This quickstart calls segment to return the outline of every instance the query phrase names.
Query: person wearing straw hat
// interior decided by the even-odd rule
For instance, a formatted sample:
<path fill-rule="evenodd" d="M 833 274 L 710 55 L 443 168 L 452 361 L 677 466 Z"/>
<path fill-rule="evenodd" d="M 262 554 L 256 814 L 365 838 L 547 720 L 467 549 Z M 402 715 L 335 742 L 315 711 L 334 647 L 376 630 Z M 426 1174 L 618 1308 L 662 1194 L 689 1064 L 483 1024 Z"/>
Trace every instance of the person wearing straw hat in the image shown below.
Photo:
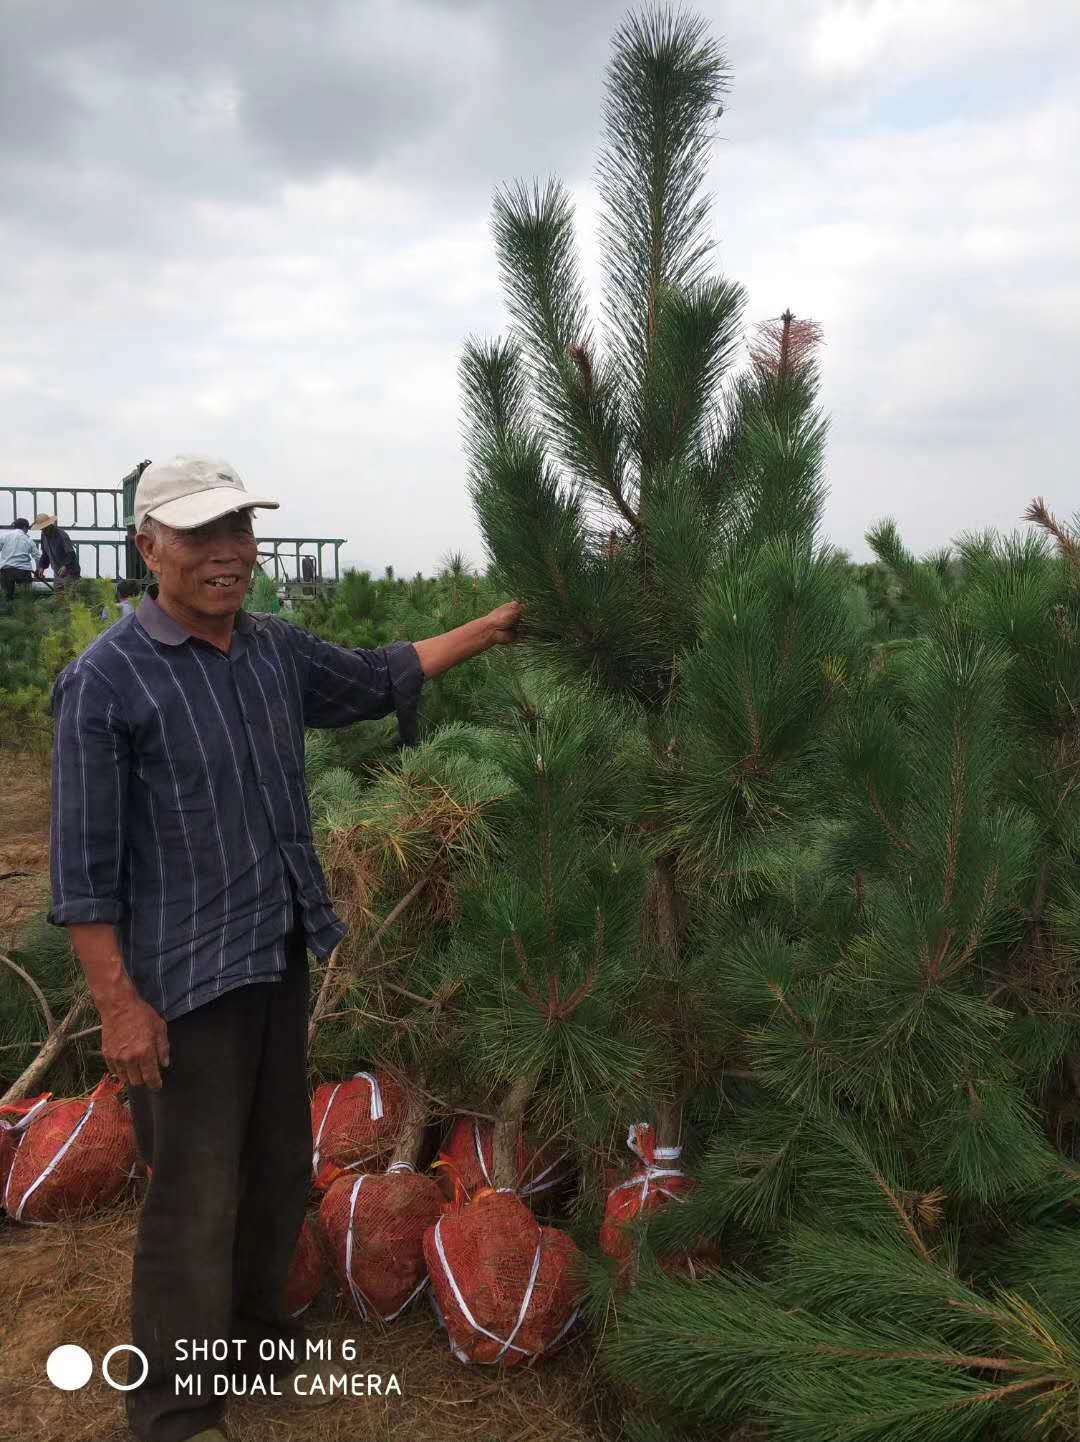
<path fill-rule="evenodd" d="M 31 529 L 41 531 L 41 562 L 37 575 L 38 579 L 43 579 L 44 571 L 51 567 L 53 571 L 55 589 L 61 591 L 74 584 L 82 576 L 77 549 L 66 530 L 59 528 L 56 515 L 44 513 L 35 517 Z"/>
<path fill-rule="evenodd" d="M 136 543 L 160 590 L 103 633 L 59 675 L 53 695 L 52 923 L 66 926 L 102 1021 L 101 1048 L 108 1069 L 127 1083 L 139 1150 L 151 1173 L 140 1216 L 132 1279 L 132 1341 L 147 1359 L 130 1354 L 127 1423 L 139 1442 L 223 1442 L 214 1376 L 227 1373 L 290 1404 L 333 1401 L 350 1379 L 337 1362 L 306 1361 L 304 1325 L 284 1311 L 284 1287 L 310 1193 L 312 1140 L 307 1079 L 308 951 L 326 959 L 347 932 L 332 906 L 314 843 L 304 777 L 304 731 L 396 714 L 402 741 L 415 745 L 422 682 L 496 645 L 514 642 L 522 608 L 516 601 L 442 635 L 365 650 L 334 645 L 278 616 L 249 614 L 241 608 L 258 558 L 251 513 L 279 502 L 248 492 L 232 465 L 208 457 L 186 455 L 149 466 L 139 478 L 135 499 Z M 190 1343 L 230 1343 L 228 1362 L 205 1360 Z M 259 1362 L 264 1343 L 279 1354 L 293 1348 L 297 1366 Z M 181 1373 L 199 1376 L 201 1394 L 177 1386 Z"/>

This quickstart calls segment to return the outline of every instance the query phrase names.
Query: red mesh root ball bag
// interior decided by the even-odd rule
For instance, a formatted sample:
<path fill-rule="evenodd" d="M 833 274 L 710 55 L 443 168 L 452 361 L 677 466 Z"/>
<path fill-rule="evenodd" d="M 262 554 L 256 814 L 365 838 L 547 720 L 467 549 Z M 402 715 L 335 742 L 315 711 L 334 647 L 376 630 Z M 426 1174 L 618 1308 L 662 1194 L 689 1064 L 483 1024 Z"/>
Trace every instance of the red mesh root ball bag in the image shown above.
<path fill-rule="evenodd" d="M 484 1190 L 461 1209 L 447 1211 L 425 1235 L 424 1248 L 437 1312 L 448 1333 L 452 1352 L 461 1362 L 513 1366 L 531 1362 L 552 1349 L 565 1337 L 576 1319 L 583 1290 L 580 1252 L 569 1237 L 555 1228 L 541 1227 L 526 1205 L 511 1192 Z"/>
<path fill-rule="evenodd" d="M 439 1183 L 447 1200 L 455 1200 L 455 1185 L 470 1198 L 485 1188 L 494 1188 L 493 1161 L 494 1122 L 466 1116 L 456 1120 L 439 1154 Z M 530 1146 L 523 1135 L 518 1138 L 517 1153 L 518 1195 L 531 1202 L 567 1182 L 572 1170 L 572 1161 L 568 1152 L 559 1143 L 545 1143 L 538 1147 Z"/>
<path fill-rule="evenodd" d="M 284 1300 L 285 1310 L 290 1318 L 298 1317 L 311 1305 L 321 1290 L 324 1277 L 324 1260 L 316 1223 L 310 1215 L 304 1219 L 294 1252 L 285 1288 Z"/>
<path fill-rule="evenodd" d="M 337 1083 L 323 1083 L 317 1087 L 312 1102 L 313 1150 L 313 1173 L 316 1187 L 322 1189 L 332 1180 L 334 1168 L 374 1170 L 391 1155 L 405 1120 L 406 1102 L 402 1087 L 387 1073 L 358 1072 L 351 1079 Z"/>
<path fill-rule="evenodd" d="M 608 1193 L 599 1239 L 604 1254 L 623 1264 L 629 1263 L 633 1254 L 634 1240 L 631 1225 L 673 1202 L 680 1203 L 685 1194 L 694 1189 L 696 1182 L 675 1165 L 681 1152 L 680 1147 L 656 1147 L 654 1127 L 639 1122 L 630 1127 L 626 1143 L 643 1164 L 630 1178 L 614 1185 Z"/>
<path fill-rule="evenodd" d="M 41 1094 L 36 1098 L 7 1104 L 0 1108 L 0 1207 L 2 1207 L 4 1193 L 11 1166 L 18 1146 L 26 1129 L 33 1117 L 39 1113 L 52 1096 L 52 1092 Z"/>
<path fill-rule="evenodd" d="M 409 1163 L 394 1163 L 386 1173 L 342 1175 L 329 1186 L 320 1209 L 320 1219 L 342 1287 L 362 1319 L 372 1313 L 385 1323 L 394 1320 L 424 1288 L 428 1280 L 423 1248 L 424 1234 L 442 1214 L 445 1203 L 435 1179 L 417 1174 Z"/>
<path fill-rule="evenodd" d="M 132 1172 L 136 1158 L 136 1144 L 131 1117 L 116 1098 L 124 1083 L 106 1075 L 88 1098 L 50 1101 L 30 1120 L 12 1163 L 4 1194 L 4 1206 L 14 1219 L 36 1225 L 87 1213 L 116 1199 Z"/>

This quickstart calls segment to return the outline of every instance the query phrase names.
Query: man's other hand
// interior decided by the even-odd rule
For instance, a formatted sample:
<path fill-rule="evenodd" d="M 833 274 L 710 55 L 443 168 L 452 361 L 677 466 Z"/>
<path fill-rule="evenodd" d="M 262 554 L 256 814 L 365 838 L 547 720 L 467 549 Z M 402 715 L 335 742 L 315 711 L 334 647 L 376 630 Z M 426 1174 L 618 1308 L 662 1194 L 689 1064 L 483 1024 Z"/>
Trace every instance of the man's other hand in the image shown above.
<path fill-rule="evenodd" d="M 161 1068 L 169 1066 L 169 1046 L 166 1022 L 153 1008 L 132 990 L 130 995 L 116 1000 L 103 1009 L 99 1007 L 102 1019 L 101 1048 L 107 1069 L 128 1085 L 145 1085 L 155 1090 L 162 1088 Z"/>
<path fill-rule="evenodd" d="M 519 640 L 516 629 L 523 613 L 523 608 L 520 602 L 514 600 L 498 607 L 485 617 L 490 645 L 511 644 Z"/>

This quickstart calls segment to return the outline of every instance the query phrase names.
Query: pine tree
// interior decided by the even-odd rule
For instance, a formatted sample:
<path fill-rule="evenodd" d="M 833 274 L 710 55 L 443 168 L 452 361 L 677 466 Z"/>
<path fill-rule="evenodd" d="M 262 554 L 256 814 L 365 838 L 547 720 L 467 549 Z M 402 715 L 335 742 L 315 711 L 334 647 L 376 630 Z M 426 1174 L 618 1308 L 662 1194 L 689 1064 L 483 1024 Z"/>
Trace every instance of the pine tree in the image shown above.
<path fill-rule="evenodd" d="M 510 186 L 497 195 L 493 228 L 513 329 L 504 341 L 470 341 L 463 362 L 471 486 L 497 582 L 526 605 L 525 644 L 556 678 L 620 701 L 643 768 L 627 835 L 651 868 L 641 934 L 642 986 L 627 993 L 627 1010 L 673 1066 L 673 1084 L 656 1108 L 668 1141 L 678 1135 L 680 1102 L 699 1158 L 697 1193 L 649 1222 L 647 1257 L 711 1238 L 724 1259 L 704 1280 L 678 1280 L 645 1265 L 604 1339 L 614 1373 L 657 1403 L 656 1435 L 747 1424 L 782 1440 L 1075 1436 L 1079 1350 L 1070 1253 L 1076 1077 L 1075 931 L 1076 597 L 1080 543 L 1038 505 L 1031 516 L 1058 545 L 978 535 L 916 563 L 888 523 L 870 538 L 904 605 L 904 643 L 882 646 L 843 559 L 819 540 L 825 424 L 817 404 L 816 328 L 787 313 L 757 332 L 745 373 L 734 372 L 743 296 L 712 276 L 703 171 L 726 68 L 700 22 L 662 9 L 628 20 L 615 38 L 600 167 L 605 333 L 593 332 L 574 246 L 571 202 L 560 184 Z"/>
<path fill-rule="evenodd" d="M 607 79 L 606 136 L 598 167 L 605 282 L 603 336 L 593 329 L 575 245 L 571 200 L 561 183 L 508 185 L 495 198 L 493 230 L 513 330 L 504 340 L 470 340 L 462 362 L 471 489 L 497 583 L 525 604 L 525 645 L 556 679 L 620 702 L 645 760 L 640 808 L 627 821 L 628 834 L 651 870 L 640 935 L 647 957 L 641 988 L 628 1000 L 640 1027 L 667 1048 L 672 1084 L 654 1098 L 661 1142 L 678 1142 L 681 1102 L 720 1058 L 727 1023 L 693 926 L 701 901 L 752 889 L 772 832 L 787 826 L 810 794 L 809 768 L 817 723 L 850 647 L 842 595 L 850 589 L 841 558 L 813 545 L 822 499 L 823 418 L 817 405 L 816 326 L 787 313 L 756 332 L 745 372 L 736 372 L 744 298 L 740 286 L 713 274 L 709 202 L 703 184 L 728 67 L 701 21 L 661 8 L 627 20 L 617 33 Z"/>
<path fill-rule="evenodd" d="M 504 778 L 501 795 L 489 811 L 486 855 L 459 889 L 460 913 L 447 947 L 432 957 L 431 987 L 456 987 L 453 1056 L 456 1074 L 449 1094 L 496 1116 L 493 1179 L 499 1187 L 517 1186 L 516 1152 L 528 1117 L 530 1134 L 548 1143 L 562 1136 L 580 1143 L 636 1102 L 663 1071 L 651 1039 L 634 1034 L 624 998 L 640 982 L 637 934 L 645 875 L 643 860 L 614 824 L 636 782 L 636 758 L 624 748 L 622 712 L 609 699 L 522 669 L 510 678 L 503 694 L 493 691 L 482 743 L 482 758 Z"/>
<path fill-rule="evenodd" d="M 908 647 L 848 680 L 827 739 L 831 783 L 808 830 L 800 878 L 777 931 L 718 954 L 718 970 L 740 1020 L 747 1081 L 735 1121 L 710 1147 L 693 1202 L 654 1224 L 670 1241 L 705 1230 L 723 1237 L 731 1267 L 693 1288 L 649 1277 L 623 1309 L 611 1364 L 696 1425 L 763 1420 L 769 1437 L 869 1442 L 1079 1436 L 1080 1314 L 1077 1310 L 1077 1029 L 1075 869 L 1078 831 L 1076 699 L 1079 682 L 1077 538 L 1036 502 L 1029 514 L 1050 537 L 969 535 L 956 546 L 957 570 L 944 579 L 937 556 L 916 563 L 889 525 L 870 540 L 916 601 L 922 626 Z"/>

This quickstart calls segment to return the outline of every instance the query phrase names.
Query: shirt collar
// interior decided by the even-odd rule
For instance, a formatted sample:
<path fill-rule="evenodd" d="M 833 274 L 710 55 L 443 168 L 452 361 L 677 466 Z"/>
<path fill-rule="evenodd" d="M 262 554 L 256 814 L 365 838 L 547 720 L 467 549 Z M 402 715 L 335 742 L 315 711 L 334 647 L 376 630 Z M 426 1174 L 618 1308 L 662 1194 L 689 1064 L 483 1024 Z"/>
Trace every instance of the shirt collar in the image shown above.
<path fill-rule="evenodd" d="M 165 645 L 176 646 L 192 638 L 192 633 L 160 607 L 149 594 L 145 593 L 135 613 L 136 619 L 151 638 Z M 262 628 L 245 610 L 237 613 L 235 627 L 238 634 L 247 635 Z"/>

